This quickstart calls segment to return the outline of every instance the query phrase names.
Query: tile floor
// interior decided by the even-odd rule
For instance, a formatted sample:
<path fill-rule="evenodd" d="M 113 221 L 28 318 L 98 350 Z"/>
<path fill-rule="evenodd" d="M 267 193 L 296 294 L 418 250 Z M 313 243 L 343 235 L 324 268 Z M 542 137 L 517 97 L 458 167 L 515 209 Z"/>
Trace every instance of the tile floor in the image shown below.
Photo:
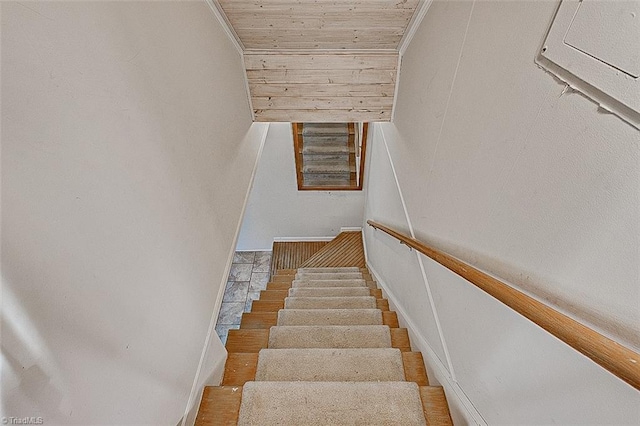
<path fill-rule="evenodd" d="M 242 313 L 250 311 L 252 301 L 259 298 L 260 290 L 266 289 L 271 263 L 271 251 L 259 251 L 255 252 L 236 252 L 233 260 L 216 326 L 216 332 L 225 345 L 228 329 L 239 329 Z"/>

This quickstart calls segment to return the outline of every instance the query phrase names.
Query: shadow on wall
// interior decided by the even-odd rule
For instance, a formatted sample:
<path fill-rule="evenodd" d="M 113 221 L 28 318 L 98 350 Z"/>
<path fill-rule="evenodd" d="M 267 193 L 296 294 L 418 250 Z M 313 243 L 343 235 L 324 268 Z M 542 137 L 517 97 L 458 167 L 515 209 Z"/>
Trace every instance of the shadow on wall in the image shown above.
<path fill-rule="evenodd" d="M 1 370 L 1 377 L 3 388 L 1 413 L 5 417 L 39 417 L 48 416 L 56 412 L 60 414 L 60 418 L 64 417 L 62 410 L 63 393 L 60 389 L 62 382 L 58 374 L 59 367 L 55 365 L 53 356 L 45 340 L 14 293 L 7 279 L 3 275 L 2 280 L 2 309 L 1 328 L 2 332 L 1 347 L 2 359 Z M 37 406 L 32 405 L 27 401 L 39 401 Z"/>

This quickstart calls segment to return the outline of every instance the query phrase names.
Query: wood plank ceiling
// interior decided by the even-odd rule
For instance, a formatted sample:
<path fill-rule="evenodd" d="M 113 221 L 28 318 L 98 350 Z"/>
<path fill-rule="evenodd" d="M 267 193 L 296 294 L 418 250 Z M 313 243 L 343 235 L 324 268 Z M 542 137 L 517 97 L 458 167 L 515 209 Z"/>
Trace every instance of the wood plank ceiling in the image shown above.
<path fill-rule="evenodd" d="M 398 71 L 399 46 L 421 0 L 217 0 L 219 9 L 225 16 L 244 51 L 244 60 L 255 121 L 317 122 L 390 121 Z"/>

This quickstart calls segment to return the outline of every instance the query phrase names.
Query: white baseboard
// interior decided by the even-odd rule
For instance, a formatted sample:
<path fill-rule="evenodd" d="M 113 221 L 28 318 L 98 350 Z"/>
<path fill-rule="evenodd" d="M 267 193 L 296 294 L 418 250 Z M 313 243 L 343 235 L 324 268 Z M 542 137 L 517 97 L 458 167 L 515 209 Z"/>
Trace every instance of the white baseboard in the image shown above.
<path fill-rule="evenodd" d="M 327 236 L 328 237 L 274 237 L 273 241 L 276 242 L 304 242 L 325 241 L 332 241 L 335 237 L 336 236 L 331 237 Z"/>
<path fill-rule="evenodd" d="M 433 386 L 435 381 L 443 386 L 453 420 L 455 425 L 470 425 L 487 426 L 487 422 L 483 418 L 458 384 L 452 378 L 448 370 L 436 354 L 418 328 L 408 316 L 391 290 L 388 284 L 382 280 L 373 266 L 367 262 L 367 267 L 375 280 L 383 290 L 383 294 L 389 301 L 390 309 L 396 311 L 400 326 L 407 328 L 412 346 L 423 354 L 427 369 L 430 374 L 430 381 Z"/>
<path fill-rule="evenodd" d="M 340 232 L 360 232 L 362 231 L 362 227 L 341 227 L 340 230 Z"/>

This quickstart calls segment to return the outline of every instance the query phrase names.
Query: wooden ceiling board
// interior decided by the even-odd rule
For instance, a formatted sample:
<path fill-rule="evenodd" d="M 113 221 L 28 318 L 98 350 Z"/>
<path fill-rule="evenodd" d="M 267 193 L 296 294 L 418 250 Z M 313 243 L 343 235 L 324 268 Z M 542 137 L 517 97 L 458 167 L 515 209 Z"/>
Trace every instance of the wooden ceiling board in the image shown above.
<path fill-rule="evenodd" d="M 319 53 L 311 51 L 307 54 L 269 53 L 244 53 L 244 60 L 254 114 L 256 121 L 309 122 L 388 121 L 391 119 L 399 56 L 397 52 L 379 53 Z"/>
<path fill-rule="evenodd" d="M 216 4 L 216 9 L 222 12 L 233 33 L 243 48 L 247 82 L 255 121 L 306 122 L 346 122 L 391 121 L 399 62 L 399 50 L 410 25 L 414 26 L 416 10 L 425 5 L 425 0 L 209 0 Z"/>
<path fill-rule="evenodd" d="M 303 85 L 279 84 L 273 84 L 249 83 L 249 89 L 253 97 L 321 97 L 329 96 L 342 97 L 388 97 L 393 98 L 395 89 L 395 84 L 361 84 L 357 85 L 345 84 L 309 84 Z"/>
<path fill-rule="evenodd" d="M 227 0 L 219 0 L 220 5 L 232 27 L 246 49 L 397 49 L 420 0 Z"/>
<path fill-rule="evenodd" d="M 247 70 L 278 69 L 295 69 L 302 70 L 307 69 L 311 70 L 336 69 L 336 62 L 335 55 L 319 54 L 304 54 L 270 55 L 247 54 L 245 60 L 245 66 Z M 341 54 L 339 59 L 340 69 L 344 70 L 349 69 L 357 70 L 366 69 L 389 70 L 395 70 L 397 66 L 397 56 L 388 54 L 382 55 L 362 54 Z"/>

